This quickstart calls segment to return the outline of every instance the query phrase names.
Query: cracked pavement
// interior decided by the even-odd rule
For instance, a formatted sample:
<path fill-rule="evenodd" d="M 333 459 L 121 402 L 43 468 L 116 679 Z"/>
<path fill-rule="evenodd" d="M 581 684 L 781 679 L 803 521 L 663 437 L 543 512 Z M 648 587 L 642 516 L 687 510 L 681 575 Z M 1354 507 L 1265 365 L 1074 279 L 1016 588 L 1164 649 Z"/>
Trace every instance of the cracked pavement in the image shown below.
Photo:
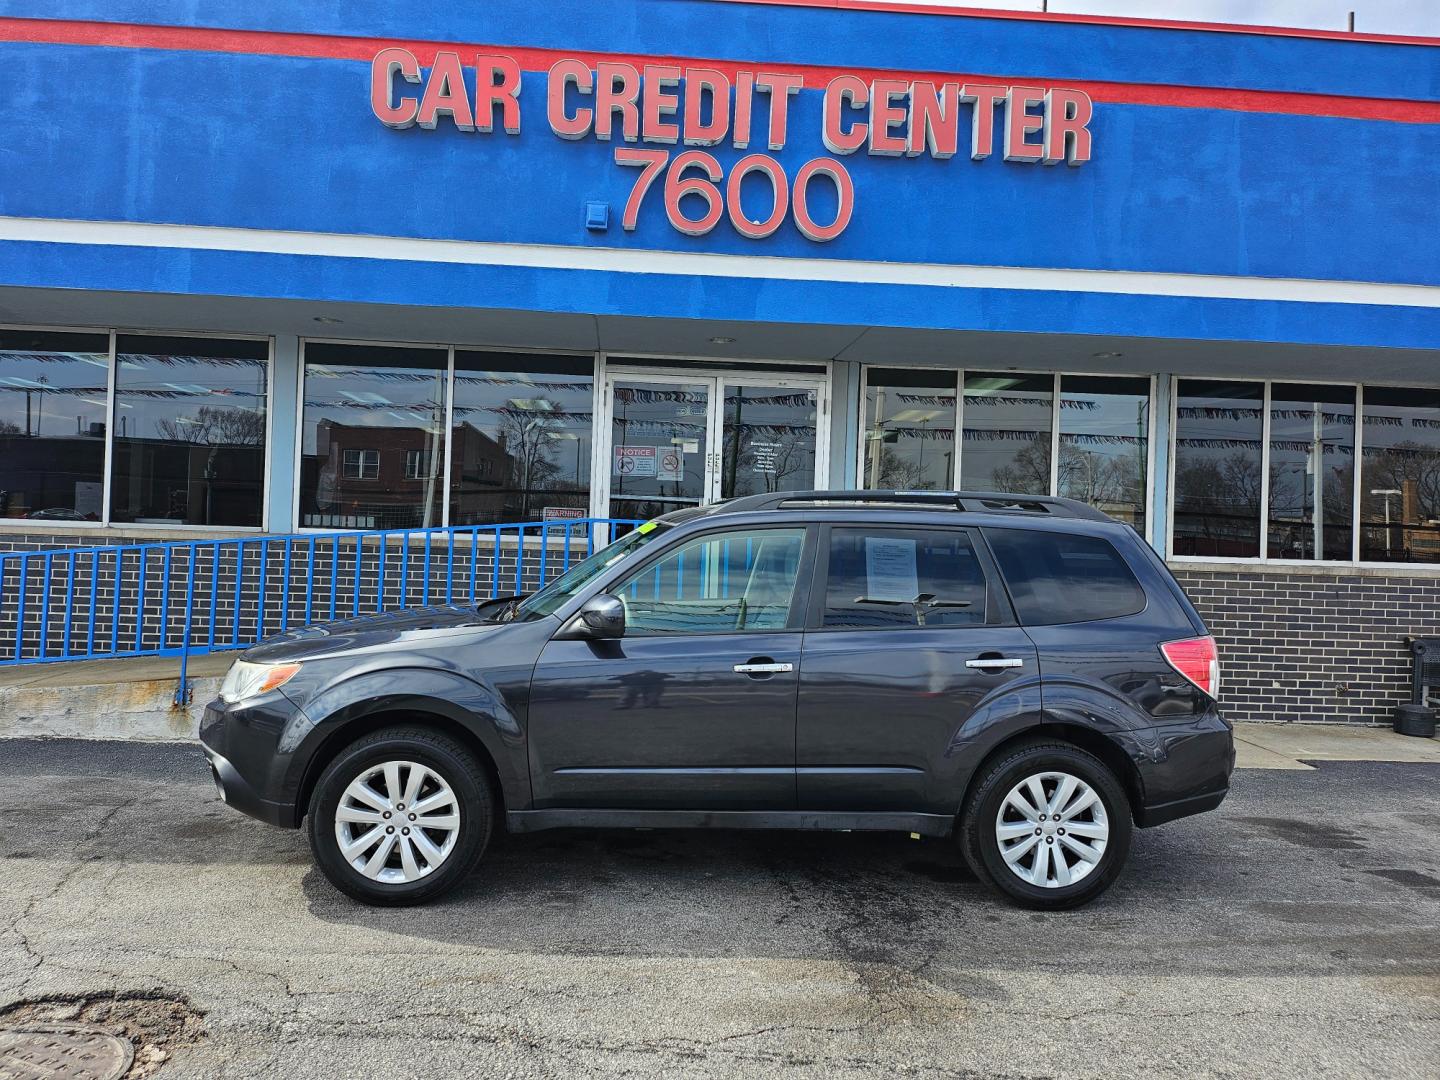
<path fill-rule="evenodd" d="M 205 1014 L 205 1041 L 178 1050 L 160 1077 L 436 1076 L 1077 1078 L 1434 1076 L 1440 1041 L 1440 765 L 1323 762 L 1315 772 L 1239 772 L 1236 791 L 1219 812 L 1137 833 L 1128 871 L 1106 897 L 1081 912 L 1042 915 L 1006 907 L 975 882 L 952 844 L 889 835 L 562 831 L 500 838 L 466 888 L 427 909 L 367 910 L 336 893 L 311 866 L 304 836 L 249 820 L 218 803 L 197 751 L 189 746 L 0 740 L 0 1007 L 48 995 L 154 991 L 182 995 Z"/>

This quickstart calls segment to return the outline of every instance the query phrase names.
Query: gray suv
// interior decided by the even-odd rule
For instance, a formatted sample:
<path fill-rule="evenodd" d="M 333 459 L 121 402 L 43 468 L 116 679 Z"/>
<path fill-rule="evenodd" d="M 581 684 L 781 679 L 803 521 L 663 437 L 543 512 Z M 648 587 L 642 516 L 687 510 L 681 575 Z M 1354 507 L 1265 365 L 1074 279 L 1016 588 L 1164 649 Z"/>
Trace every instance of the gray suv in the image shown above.
<path fill-rule="evenodd" d="M 1234 760 L 1231 729 L 1217 708 L 1219 673 L 1215 642 L 1164 564 L 1133 530 L 1074 500 L 990 493 L 850 491 L 773 493 L 672 513 L 637 528 L 532 595 L 346 620 L 284 633 L 242 654 L 204 715 L 200 739 L 225 802 L 276 826 L 306 826 L 317 863 L 337 888 L 370 904 L 419 904 L 456 887 L 476 866 L 497 826 L 516 832 L 562 827 L 890 830 L 957 839 L 972 870 L 1014 902 L 1034 908 L 1072 908 L 1101 894 L 1122 871 L 1134 826 L 1143 828 L 1215 808 L 1225 797 Z"/>

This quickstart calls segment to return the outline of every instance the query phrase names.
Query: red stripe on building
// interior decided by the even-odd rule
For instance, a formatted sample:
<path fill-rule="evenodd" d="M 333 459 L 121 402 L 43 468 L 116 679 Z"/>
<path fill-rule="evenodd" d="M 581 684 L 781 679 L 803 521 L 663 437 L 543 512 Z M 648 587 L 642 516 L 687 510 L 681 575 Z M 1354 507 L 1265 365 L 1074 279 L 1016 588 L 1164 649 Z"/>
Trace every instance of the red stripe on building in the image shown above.
<path fill-rule="evenodd" d="M 1356 97 L 1210 87 L 1081 80 L 1058 81 L 1032 75 L 1020 76 L 970 72 L 905 71 L 657 55 L 642 55 L 537 48 L 486 43 L 463 43 L 133 24 L 0 18 L 0 41 L 355 60 L 369 62 L 381 48 L 396 46 L 408 49 L 427 67 L 438 50 L 507 54 L 514 57 L 524 71 L 545 72 L 560 58 L 574 58 L 592 66 L 598 62 L 620 62 L 642 67 L 647 64 L 705 65 L 733 78 L 738 70 L 800 73 L 807 88 L 821 89 L 838 75 L 936 81 L 968 81 L 1016 85 L 1059 86 L 1082 90 L 1100 102 L 1440 124 L 1440 102 Z"/>

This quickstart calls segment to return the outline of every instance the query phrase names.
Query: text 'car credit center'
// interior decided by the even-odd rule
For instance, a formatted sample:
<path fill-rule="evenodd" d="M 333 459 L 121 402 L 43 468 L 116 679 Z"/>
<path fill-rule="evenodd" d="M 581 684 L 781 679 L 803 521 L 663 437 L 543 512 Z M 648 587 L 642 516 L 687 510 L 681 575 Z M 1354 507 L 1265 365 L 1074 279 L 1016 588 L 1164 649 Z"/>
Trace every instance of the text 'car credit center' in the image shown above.
<path fill-rule="evenodd" d="M 1440 188 L 1432 147 L 1440 124 L 1440 41 L 826 0 L 617 0 L 613 3 L 348 4 L 261 0 L 213 16 L 182 0 L 14 0 L 0 19 L 0 51 L 15 92 L 0 103 L 8 144 L 0 204 L 0 543 L 9 549 L 346 530 L 643 517 L 748 494 L 815 488 L 1002 490 L 1077 498 L 1132 526 L 1169 562 L 1222 642 L 1231 718 L 1382 722 L 1409 693 L 1409 637 L 1440 633 Z"/>

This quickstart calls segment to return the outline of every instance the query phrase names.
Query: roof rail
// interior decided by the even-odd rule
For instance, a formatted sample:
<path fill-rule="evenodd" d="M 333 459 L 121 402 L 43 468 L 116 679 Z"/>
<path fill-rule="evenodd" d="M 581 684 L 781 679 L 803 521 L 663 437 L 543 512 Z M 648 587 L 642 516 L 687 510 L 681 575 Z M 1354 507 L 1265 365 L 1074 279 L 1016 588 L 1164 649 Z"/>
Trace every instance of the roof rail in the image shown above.
<path fill-rule="evenodd" d="M 723 513 L 748 512 L 787 508 L 833 506 L 949 509 L 964 512 L 998 514 L 1033 514 L 1102 521 L 1114 520 L 1102 512 L 1082 502 L 1062 497 L 986 491 L 852 490 L 815 490 L 778 492 L 736 498 L 717 505 L 716 510 Z"/>

